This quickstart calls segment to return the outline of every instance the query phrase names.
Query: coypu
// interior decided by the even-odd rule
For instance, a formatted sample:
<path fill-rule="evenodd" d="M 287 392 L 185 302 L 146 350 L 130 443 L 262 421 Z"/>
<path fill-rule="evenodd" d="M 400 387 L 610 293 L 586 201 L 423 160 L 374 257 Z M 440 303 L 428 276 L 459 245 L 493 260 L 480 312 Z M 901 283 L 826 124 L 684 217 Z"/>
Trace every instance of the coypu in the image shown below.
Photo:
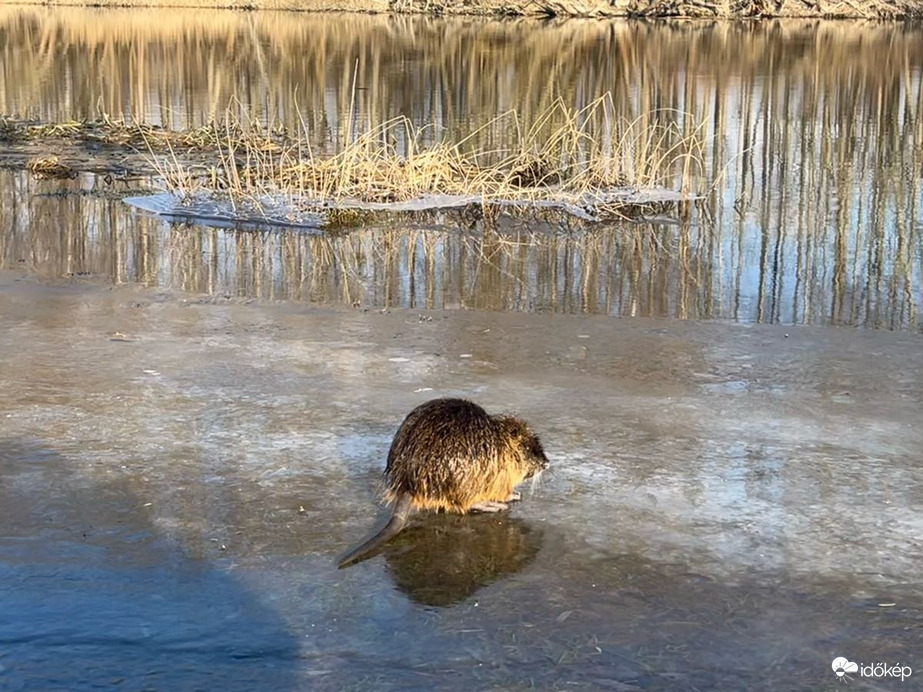
<path fill-rule="evenodd" d="M 480 406 L 464 399 L 435 399 L 422 404 L 410 412 L 399 427 L 389 450 L 384 477 L 384 500 L 393 506 L 393 513 L 387 525 L 379 532 L 339 559 L 338 566 L 343 567 L 367 555 L 398 533 L 414 511 L 431 509 L 464 514 L 470 511 L 497 512 L 508 508 L 508 503 L 521 499 L 514 489 L 520 482 L 541 472 L 548 462 L 539 439 L 523 421 L 511 415 L 490 415 Z"/>

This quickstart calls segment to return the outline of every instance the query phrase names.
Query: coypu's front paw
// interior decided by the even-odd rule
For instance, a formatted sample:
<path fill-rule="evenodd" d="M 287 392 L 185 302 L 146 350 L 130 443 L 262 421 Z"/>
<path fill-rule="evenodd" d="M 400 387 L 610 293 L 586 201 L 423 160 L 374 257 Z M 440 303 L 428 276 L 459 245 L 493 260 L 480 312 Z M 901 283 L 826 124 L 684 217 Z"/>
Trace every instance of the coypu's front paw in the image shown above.
<path fill-rule="evenodd" d="M 503 501 L 506 503 L 516 502 L 521 500 L 521 493 L 518 491 L 512 491 L 511 494 Z"/>
<path fill-rule="evenodd" d="M 471 506 L 470 511 L 474 512 L 489 513 L 495 513 L 509 509 L 509 505 L 504 502 L 487 501 L 480 503 Z"/>

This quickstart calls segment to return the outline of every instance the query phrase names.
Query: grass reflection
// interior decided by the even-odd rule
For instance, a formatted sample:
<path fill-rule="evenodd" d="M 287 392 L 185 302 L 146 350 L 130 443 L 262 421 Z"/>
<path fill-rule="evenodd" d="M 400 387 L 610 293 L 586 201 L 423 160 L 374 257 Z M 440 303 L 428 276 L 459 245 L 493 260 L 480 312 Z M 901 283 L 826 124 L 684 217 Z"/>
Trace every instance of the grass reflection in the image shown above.
<path fill-rule="evenodd" d="M 814 236 L 808 226 L 765 233 L 747 231 L 747 220 L 741 217 L 728 234 L 696 221 L 605 224 L 593 231 L 559 232 L 515 222 L 497 230 L 437 226 L 369 227 L 335 235 L 287 231 L 233 230 L 187 225 L 167 225 L 155 218 L 134 214 L 118 200 L 87 194 L 35 195 L 52 182 L 30 180 L 24 172 L 0 172 L 0 261 L 5 266 L 24 265 L 49 278 L 90 275 L 201 294 L 217 300 L 242 299 L 285 300 L 371 308 L 453 309 L 458 308 L 668 317 L 687 319 L 716 318 L 753 322 L 861 325 L 875 328 L 920 330 L 922 264 L 919 229 L 899 216 L 894 223 L 875 222 L 881 206 L 870 205 L 840 234 Z M 83 178 L 62 184 L 88 189 L 91 184 Z"/>
<path fill-rule="evenodd" d="M 507 149 L 516 134 L 507 127 L 484 127 L 512 108 L 526 125 L 558 101 L 579 110 L 604 93 L 612 94 L 612 116 L 585 124 L 587 132 L 603 141 L 607 122 L 636 122 L 643 128 L 669 112 L 669 126 L 687 136 L 701 126 L 706 137 L 699 154 L 710 196 L 694 213 L 662 223 L 607 226 L 588 234 L 552 234 L 520 228 L 501 234 L 371 227 L 332 237 L 170 228 L 120 212 L 107 199 L 29 197 L 30 192 L 72 190 L 80 181 L 31 183 L 17 174 L 2 188 L 3 256 L 7 264 L 23 253 L 49 273 L 81 270 L 210 293 L 382 305 L 449 306 L 728 318 L 764 322 L 859 324 L 883 328 L 919 329 L 923 259 L 920 171 L 923 165 L 923 47 L 915 24 L 779 21 L 747 23 L 499 22 L 402 17 L 279 15 L 260 13 L 113 11 L 3 7 L 1 112 L 52 122 L 109 115 L 185 129 L 208 125 L 234 103 L 244 118 L 301 129 L 317 151 L 340 151 L 352 132 L 362 132 L 402 115 L 448 143 L 476 133 L 478 149 Z"/>

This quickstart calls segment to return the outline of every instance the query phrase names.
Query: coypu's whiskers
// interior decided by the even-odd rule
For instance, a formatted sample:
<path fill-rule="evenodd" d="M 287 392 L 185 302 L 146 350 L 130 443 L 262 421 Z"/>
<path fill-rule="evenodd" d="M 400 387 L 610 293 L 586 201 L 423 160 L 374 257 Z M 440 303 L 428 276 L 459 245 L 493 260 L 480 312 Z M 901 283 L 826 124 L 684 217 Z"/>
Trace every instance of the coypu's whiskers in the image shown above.
<path fill-rule="evenodd" d="M 529 492 L 529 496 L 531 499 L 534 495 L 536 487 L 539 485 L 543 470 L 540 470 L 532 476 L 530 486 Z"/>

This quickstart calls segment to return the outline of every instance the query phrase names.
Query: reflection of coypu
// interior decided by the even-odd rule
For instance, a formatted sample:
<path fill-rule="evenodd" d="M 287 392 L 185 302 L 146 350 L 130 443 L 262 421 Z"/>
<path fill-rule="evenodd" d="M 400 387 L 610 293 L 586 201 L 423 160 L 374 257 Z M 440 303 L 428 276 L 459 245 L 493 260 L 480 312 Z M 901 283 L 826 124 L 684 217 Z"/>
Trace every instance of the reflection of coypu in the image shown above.
<path fill-rule="evenodd" d="M 540 550 L 543 534 L 514 516 L 484 515 L 474 520 L 451 514 L 429 516 L 417 525 L 408 528 L 382 549 L 387 572 L 391 575 L 397 587 L 418 603 L 435 606 L 447 606 L 461 601 L 497 580 L 520 571 L 533 561 Z"/>
<path fill-rule="evenodd" d="M 494 512 L 508 509 L 508 503 L 519 499 L 514 486 L 544 469 L 548 462 L 538 438 L 521 419 L 506 415 L 489 415 L 478 405 L 462 399 L 436 399 L 417 406 L 403 421 L 391 445 L 384 474 L 385 500 L 393 506 L 392 518 L 381 531 L 341 558 L 337 564 L 342 567 L 367 555 L 400 531 L 414 510 L 432 509 L 465 514 L 471 511 Z"/>

